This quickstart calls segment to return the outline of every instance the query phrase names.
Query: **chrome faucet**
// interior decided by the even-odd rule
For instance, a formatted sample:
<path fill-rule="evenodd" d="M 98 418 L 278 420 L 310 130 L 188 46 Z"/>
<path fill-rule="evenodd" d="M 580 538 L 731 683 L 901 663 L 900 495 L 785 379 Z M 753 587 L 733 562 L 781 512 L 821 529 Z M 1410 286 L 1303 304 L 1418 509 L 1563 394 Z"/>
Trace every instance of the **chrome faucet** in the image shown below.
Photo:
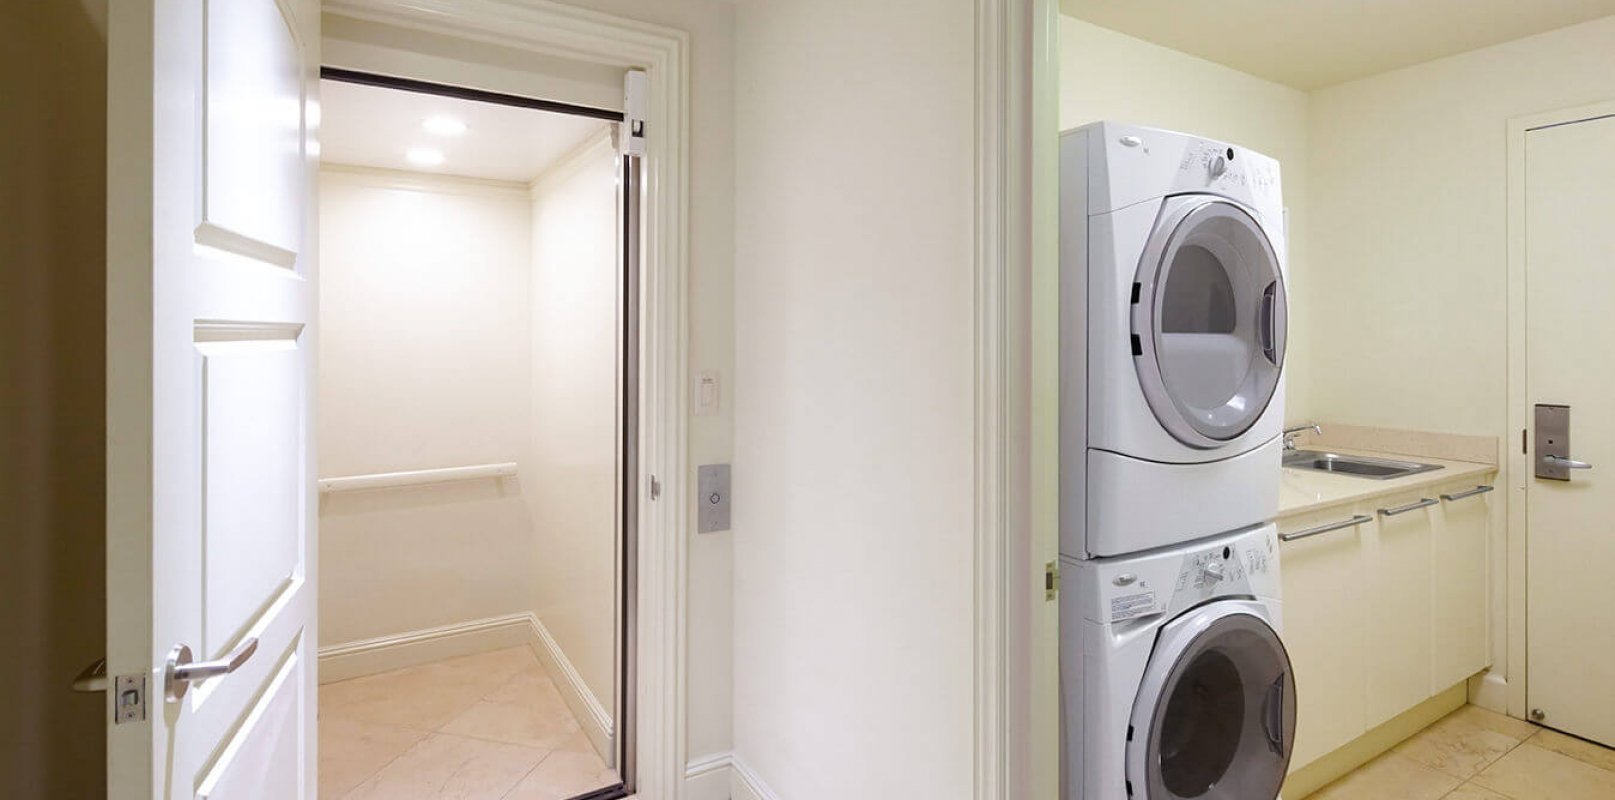
<path fill-rule="evenodd" d="M 1322 428 L 1317 424 L 1309 424 L 1283 430 L 1283 449 L 1287 451 L 1292 451 L 1297 449 L 1295 440 L 1296 434 L 1310 430 L 1316 435 L 1322 436 Z"/>

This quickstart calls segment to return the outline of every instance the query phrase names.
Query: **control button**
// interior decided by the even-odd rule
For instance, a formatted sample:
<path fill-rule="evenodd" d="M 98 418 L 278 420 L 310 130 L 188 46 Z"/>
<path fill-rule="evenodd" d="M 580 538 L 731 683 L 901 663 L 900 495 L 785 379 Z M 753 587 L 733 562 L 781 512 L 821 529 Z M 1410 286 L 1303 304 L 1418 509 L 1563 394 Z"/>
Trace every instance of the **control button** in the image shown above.
<path fill-rule="evenodd" d="M 1130 573 L 1125 573 L 1114 578 L 1113 582 L 1116 586 L 1120 586 L 1124 587 L 1132 584 L 1137 581 L 1137 575 Z"/>
<path fill-rule="evenodd" d="M 1137 147 L 1143 144 L 1142 138 L 1134 135 L 1121 136 L 1118 141 L 1123 145 L 1127 147 Z"/>

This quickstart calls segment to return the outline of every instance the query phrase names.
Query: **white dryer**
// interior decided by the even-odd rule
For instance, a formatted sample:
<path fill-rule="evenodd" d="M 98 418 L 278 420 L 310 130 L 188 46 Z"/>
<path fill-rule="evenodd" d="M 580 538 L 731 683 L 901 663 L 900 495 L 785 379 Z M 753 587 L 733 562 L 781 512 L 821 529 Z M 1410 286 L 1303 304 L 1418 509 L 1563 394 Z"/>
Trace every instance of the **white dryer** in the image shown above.
<path fill-rule="evenodd" d="M 1061 598 L 1062 800 L 1275 800 L 1287 771 L 1294 741 L 1296 706 L 1291 664 L 1279 636 L 1281 624 L 1279 557 L 1274 527 L 1268 525 L 1138 556 L 1064 561 L 1067 578 Z"/>
<path fill-rule="evenodd" d="M 1080 557 L 1114 556 L 1182 542 L 1268 521 L 1276 514 L 1283 419 L 1283 374 L 1287 321 L 1284 215 L 1278 162 L 1266 156 L 1226 143 L 1165 131 L 1106 122 L 1064 132 L 1061 147 L 1061 435 L 1061 517 L 1063 554 Z"/>

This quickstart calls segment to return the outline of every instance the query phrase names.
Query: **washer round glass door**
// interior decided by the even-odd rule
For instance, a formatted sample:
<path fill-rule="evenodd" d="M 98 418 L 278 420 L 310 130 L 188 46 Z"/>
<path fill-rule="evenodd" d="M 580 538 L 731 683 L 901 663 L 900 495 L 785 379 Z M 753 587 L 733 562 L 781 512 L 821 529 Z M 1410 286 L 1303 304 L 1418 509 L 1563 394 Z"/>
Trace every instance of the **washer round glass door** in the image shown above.
<path fill-rule="evenodd" d="M 1128 778 L 1135 790 L 1143 783 L 1145 800 L 1272 800 L 1277 797 L 1289 764 L 1294 735 L 1295 695 L 1290 662 L 1279 638 L 1263 619 L 1243 609 L 1248 601 L 1227 601 L 1202 607 L 1167 625 L 1158 639 L 1136 701 L 1128 746 Z"/>
<path fill-rule="evenodd" d="M 1200 449 L 1214 448 L 1247 432 L 1262 415 L 1278 388 L 1285 349 L 1287 305 L 1279 257 L 1256 219 L 1240 205 L 1214 197 L 1169 197 L 1139 267 L 1132 326 L 1138 375 L 1147 401 L 1162 425 L 1180 442 Z"/>

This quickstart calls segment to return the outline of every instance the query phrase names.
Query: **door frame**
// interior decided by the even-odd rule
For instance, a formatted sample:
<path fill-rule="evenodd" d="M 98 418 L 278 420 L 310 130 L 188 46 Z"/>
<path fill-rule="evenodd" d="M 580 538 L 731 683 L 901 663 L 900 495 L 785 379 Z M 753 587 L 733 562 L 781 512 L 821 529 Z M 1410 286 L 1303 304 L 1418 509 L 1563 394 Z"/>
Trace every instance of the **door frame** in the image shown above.
<path fill-rule="evenodd" d="M 687 376 L 687 202 L 689 91 L 689 37 L 686 32 L 555 3 L 514 3 L 497 0 L 326 0 L 324 12 L 569 59 L 646 72 L 649 92 L 645 116 L 648 132 L 642 174 L 646 192 L 641 212 L 642 230 L 638 460 L 638 512 L 637 685 L 634 698 L 623 705 L 634 709 L 638 796 L 674 800 L 683 792 L 687 751 L 686 634 L 688 537 Z"/>
<path fill-rule="evenodd" d="M 1055 593 L 1045 586 L 1058 562 L 1058 451 L 1053 445 L 1058 424 L 1057 293 L 1048 289 L 1058 283 L 1058 4 L 1053 0 L 976 0 L 975 59 L 974 344 L 974 517 L 973 521 L 974 695 L 972 705 L 973 799 L 984 800 L 1055 796 L 1058 785 L 1058 612 Z"/>
<path fill-rule="evenodd" d="M 1615 115 L 1615 100 L 1519 116 L 1507 120 L 1507 426 L 1501 438 L 1505 452 L 1508 491 L 1504 497 L 1506 519 L 1501 543 L 1494 534 L 1493 552 L 1506 552 L 1504 568 L 1493 567 L 1491 617 L 1493 668 L 1470 689 L 1476 704 L 1506 712 L 1516 718 L 1527 719 L 1528 553 L 1527 494 L 1534 473 L 1528 454 L 1523 451 L 1521 433 L 1531 427 L 1526 367 L 1527 349 L 1526 151 L 1528 134 L 1535 130 Z"/>

